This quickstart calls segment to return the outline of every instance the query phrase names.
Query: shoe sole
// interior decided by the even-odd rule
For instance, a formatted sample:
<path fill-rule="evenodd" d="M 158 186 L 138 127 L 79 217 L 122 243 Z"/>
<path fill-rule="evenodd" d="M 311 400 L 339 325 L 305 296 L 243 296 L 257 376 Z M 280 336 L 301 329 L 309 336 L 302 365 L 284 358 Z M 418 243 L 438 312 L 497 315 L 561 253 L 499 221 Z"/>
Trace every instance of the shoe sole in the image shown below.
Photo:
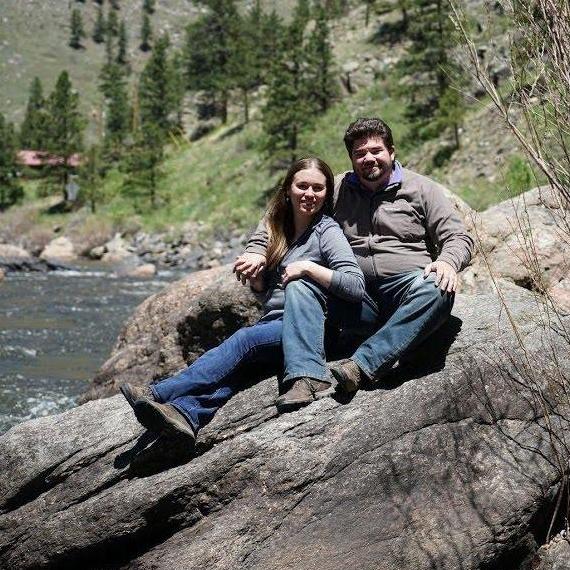
<path fill-rule="evenodd" d="M 126 384 L 121 384 L 119 388 L 121 392 L 131 407 L 134 409 L 136 400 L 133 398 L 132 393 L 129 388 Z"/>
<path fill-rule="evenodd" d="M 179 427 L 168 418 L 159 408 L 149 401 L 138 400 L 134 408 L 137 419 L 144 427 L 151 431 L 159 433 L 181 436 L 192 441 L 193 444 L 196 438 L 191 428 Z"/>
<path fill-rule="evenodd" d="M 276 401 L 275 406 L 279 412 L 284 412 L 293 411 L 301 408 L 310 404 L 315 401 L 319 400 L 328 396 L 332 395 L 335 391 L 333 386 L 332 386 L 324 390 L 314 393 L 310 399 L 302 399 L 282 401 Z"/>
<path fill-rule="evenodd" d="M 355 384 L 351 382 L 347 384 L 346 378 L 343 372 L 332 367 L 328 368 L 335 379 L 340 390 L 346 393 L 350 394 L 358 391 L 359 387 L 354 385 Z"/>

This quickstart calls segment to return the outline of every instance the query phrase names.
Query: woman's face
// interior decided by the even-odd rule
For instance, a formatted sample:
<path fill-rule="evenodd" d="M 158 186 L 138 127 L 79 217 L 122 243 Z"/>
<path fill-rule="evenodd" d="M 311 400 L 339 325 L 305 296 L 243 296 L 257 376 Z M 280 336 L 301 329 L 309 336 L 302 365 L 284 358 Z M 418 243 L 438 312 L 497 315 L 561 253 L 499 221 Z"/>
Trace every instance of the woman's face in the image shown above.
<path fill-rule="evenodd" d="M 311 217 L 315 215 L 323 207 L 326 196 L 326 176 L 318 169 L 313 167 L 301 170 L 295 174 L 290 188 L 287 193 L 290 198 L 293 211 L 296 215 Z"/>

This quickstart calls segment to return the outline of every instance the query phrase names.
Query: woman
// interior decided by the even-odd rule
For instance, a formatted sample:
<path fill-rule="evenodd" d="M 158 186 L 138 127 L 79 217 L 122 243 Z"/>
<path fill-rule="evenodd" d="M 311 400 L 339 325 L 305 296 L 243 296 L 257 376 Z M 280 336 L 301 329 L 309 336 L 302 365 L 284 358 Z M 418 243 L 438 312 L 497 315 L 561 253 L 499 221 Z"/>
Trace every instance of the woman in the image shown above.
<path fill-rule="evenodd" d="M 277 399 L 276 404 L 280 412 L 296 409 L 331 392 L 331 386 L 324 360 L 313 365 L 299 364 L 299 359 L 289 358 L 282 352 L 283 310 L 287 285 L 299 279 L 304 279 L 347 301 L 360 302 L 364 295 L 364 278 L 350 247 L 338 224 L 328 216 L 331 210 L 334 181 L 330 167 L 318 158 L 307 158 L 295 162 L 289 169 L 282 184 L 270 202 L 265 219 L 269 234 L 266 265 L 263 275 L 250 278 L 250 286 L 257 292 L 265 291 L 264 316 L 254 326 L 242 328 L 217 347 L 207 352 L 187 368 L 171 377 L 145 388 L 122 384 L 121 390 L 141 424 L 151 430 L 184 436 L 192 445 L 199 430 L 211 420 L 217 410 L 238 390 L 240 380 L 236 372 L 246 364 L 273 364 L 285 361 L 284 394 Z M 322 342 L 324 330 L 315 331 L 316 342 Z"/>

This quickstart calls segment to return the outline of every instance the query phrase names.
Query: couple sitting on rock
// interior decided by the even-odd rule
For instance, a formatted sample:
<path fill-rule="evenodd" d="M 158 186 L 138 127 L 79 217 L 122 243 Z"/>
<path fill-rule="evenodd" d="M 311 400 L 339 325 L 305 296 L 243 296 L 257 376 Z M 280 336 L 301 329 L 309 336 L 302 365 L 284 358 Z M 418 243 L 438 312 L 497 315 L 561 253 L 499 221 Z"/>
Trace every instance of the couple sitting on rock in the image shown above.
<path fill-rule="evenodd" d="M 140 423 L 150 430 L 184 437 L 193 445 L 199 430 L 210 421 L 216 412 L 240 387 L 240 369 L 253 362 L 274 369 L 277 364 L 284 372 L 276 405 L 280 413 L 295 410 L 335 391 L 354 392 L 364 384 L 378 380 L 399 359 L 437 329 L 450 315 L 457 283 L 457 273 L 469 263 L 474 243 L 438 183 L 404 168 L 396 161 L 391 129 L 380 119 L 359 119 L 349 125 L 344 138 L 353 169 L 334 179 L 329 166 L 317 158 L 305 158 L 294 163 L 271 201 L 266 214 L 233 268 L 239 279 L 264 295 L 264 316 L 254 326 L 242 328 L 217 347 L 205 353 L 190 366 L 171 377 L 141 389 L 126 383 L 120 387 Z M 325 322 L 338 328 L 370 334 L 349 360 L 326 367 L 324 344 Z"/>

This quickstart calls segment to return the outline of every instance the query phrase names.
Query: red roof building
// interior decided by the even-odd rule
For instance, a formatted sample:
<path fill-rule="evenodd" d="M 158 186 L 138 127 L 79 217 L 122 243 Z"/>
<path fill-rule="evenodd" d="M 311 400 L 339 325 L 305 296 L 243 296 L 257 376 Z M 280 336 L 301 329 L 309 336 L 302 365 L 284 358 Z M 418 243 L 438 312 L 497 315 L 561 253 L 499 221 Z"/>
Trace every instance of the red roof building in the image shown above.
<path fill-rule="evenodd" d="M 17 159 L 20 164 L 32 168 L 37 167 L 62 165 L 64 161 L 64 158 L 45 151 L 27 150 L 20 150 L 17 154 Z M 70 166 L 75 168 L 80 166 L 81 162 L 81 158 L 80 154 L 76 153 L 69 157 L 67 164 Z"/>

